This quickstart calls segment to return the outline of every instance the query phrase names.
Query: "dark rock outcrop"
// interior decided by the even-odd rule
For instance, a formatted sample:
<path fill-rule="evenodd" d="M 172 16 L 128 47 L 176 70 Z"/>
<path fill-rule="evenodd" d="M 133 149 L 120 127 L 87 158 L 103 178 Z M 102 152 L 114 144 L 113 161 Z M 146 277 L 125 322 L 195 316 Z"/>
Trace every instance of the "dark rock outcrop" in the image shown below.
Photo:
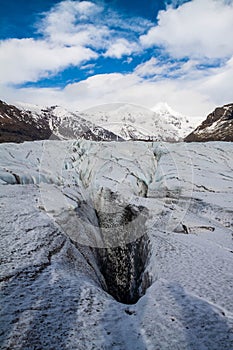
<path fill-rule="evenodd" d="M 233 141 L 233 103 L 231 103 L 215 109 L 215 111 L 208 115 L 205 121 L 199 126 L 190 134 L 183 141 L 190 142 L 195 142 L 218 141 Z"/>
<path fill-rule="evenodd" d="M 32 112 L 28 111 L 23 111 L 12 105 L 9 105 L 0 100 L 0 143 L 7 142 L 14 142 L 18 143 L 26 141 L 49 139 L 52 134 L 52 130 L 49 128 L 48 116 L 45 115 L 36 121 L 32 116 Z"/>

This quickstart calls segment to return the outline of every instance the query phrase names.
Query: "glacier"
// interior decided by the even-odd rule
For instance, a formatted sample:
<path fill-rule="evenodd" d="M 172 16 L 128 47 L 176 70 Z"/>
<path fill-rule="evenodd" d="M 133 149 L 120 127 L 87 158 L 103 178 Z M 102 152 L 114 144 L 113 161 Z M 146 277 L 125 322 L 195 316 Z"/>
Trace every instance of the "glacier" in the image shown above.
<path fill-rule="evenodd" d="M 216 142 L 206 143 L 122 142 L 98 142 L 82 140 L 58 141 L 52 140 L 0 145 L 1 271 L 1 330 L 0 337 L 2 349 L 87 349 L 150 350 L 191 349 L 232 349 L 233 341 L 232 267 L 233 237 L 233 151 L 232 143 Z"/>

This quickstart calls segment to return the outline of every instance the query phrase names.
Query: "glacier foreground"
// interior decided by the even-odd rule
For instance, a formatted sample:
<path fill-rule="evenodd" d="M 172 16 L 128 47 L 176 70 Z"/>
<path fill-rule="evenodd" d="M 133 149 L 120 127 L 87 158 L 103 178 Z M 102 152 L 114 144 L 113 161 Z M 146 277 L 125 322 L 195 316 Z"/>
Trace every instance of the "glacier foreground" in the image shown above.
<path fill-rule="evenodd" d="M 233 341 L 232 265 L 233 189 L 233 147 L 231 143 L 216 142 L 203 144 L 124 142 L 98 143 L 83 141 L 45 141 L 0 145 L 1 271 L 1 348 L 5 349 L 66 349 L 167 350 L 174 349 L 213 350 L 232 349 Z"/>

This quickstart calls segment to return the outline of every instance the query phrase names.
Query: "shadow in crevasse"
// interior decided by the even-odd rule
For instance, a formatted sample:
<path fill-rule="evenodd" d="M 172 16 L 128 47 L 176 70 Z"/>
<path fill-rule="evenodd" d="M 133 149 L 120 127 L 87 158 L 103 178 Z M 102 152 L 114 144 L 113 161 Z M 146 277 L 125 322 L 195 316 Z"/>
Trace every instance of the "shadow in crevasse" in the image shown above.
<path fill-rule="evenodd" d="M 5 281 L 2 289 L 1 302 L 2 307 L 0 341 L 2 350 L 46 350 L 69 349 L 85 350 L 90 349 L 104 349 L 109 350 L 115 347 L 121 350 L 146 350 L 146 345 L 143 338 L 140 334 L 140 327 L 133 321 L 135 317 L 134 305 L 129 306 L 117 302 L 102 289 L 100 276 L 94 270 L 94 260 L 93 251 L 86 247 L 77 247 L 67 239 L 61 254 L 55 254 L 49 264 L 37 267 L 30 265 L 23 269 L 18 268 L 13 277 Z"/>
<path fill-rule="evenodd" d="M 170 284 L 169 289 L 179 308 L 179 321 L 183 326 L 187 345 L 186 350 L 233 350 L 233 330 L 230 325 L 230 323 L 223 310 L 217 308 L 206 301 L 193 295 L 187 294 L 183 287 L 178 284 Z"/>

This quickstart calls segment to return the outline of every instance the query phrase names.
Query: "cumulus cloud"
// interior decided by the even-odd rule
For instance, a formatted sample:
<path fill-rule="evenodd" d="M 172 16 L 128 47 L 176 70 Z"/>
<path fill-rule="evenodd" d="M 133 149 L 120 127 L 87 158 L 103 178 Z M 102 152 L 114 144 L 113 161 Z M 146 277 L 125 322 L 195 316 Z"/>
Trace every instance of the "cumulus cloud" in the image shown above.
<path fill-rule="evenodd" d="M 131 55 L 133 52 L 140 51 L 139 45 L 137 43 L 133 42 L 129 42 L 128 40 L 121 38 L 119 39 L 118 39 L 110 45 L 110 46 L 104 55 L 106 57 L 118 58 L 119 59 L 124 56 L 127 55 Z"/>
<path fill-rule="evenodd" d="M 196 60 L 192 59 L 184 60 L 186 61 L 180 60 L 176 60 L 169 58 L 166 60 L 159 60 L 159 58 L 153 57 L 147 61 L 140 64 L 135 68 L 134 72 L 141 77 L 149 79 L 153 81 L 157 81 L 166 79 L 171 78 L 169 79 L 174 79 L 182 81 L 187 80 L 193 81 L 202 77 L 208 76 L 208 75 L 212 74 L 213 70 L 211 67 L 209 60 L 206 67 L 203 66 L 203 61 Z"/>
<path fill-rule="evenodd" d="M 193 84 L 188 80 L 184 82 L 176 80 L 169 79 L 157 81 L 149 80 L 140 77 L 135 73 L 127 74 L 116 73 L 112 74 L 107 74 L 95 75 L 77 83 L 69 84 L 63 89 L 48 89 L 26 88 L 19 90 L 13 89 L 3 90 L 1 95 L 7 94 L 13 101 L 21 99 L 27 102 L 42 105 L 49 104 L 47 105 L 57 104 L 65 106 L 69 109 L 76 110 L 80 110 L 101 104 L 118 102 L 140 104 L 149 108 L 160 102 L 166 102 L 174 109 L 189 116 L 198 117 L 203 117 L 214 108 L 215 104 L 208 94 L 202 91 L 198 87 L 198 80 Z M 202 83 L 199 79 L 199 83 Z"/>
<path fill-rule="evenodd" d="M 159 45 L 165 48 L 168 53 L 174 57 L 179 58 L 185 57 L 198 58 L 204 57 L 213 58 L 222 58 L 231 56 L 233 53 L 233 47 L 229 40 L 230 36 L 233 31 L 233 2 L 222 0 L 193 0 L 182 4 L 179 8 L 169 7 L 164 11 L 160 11 L 158 15 L 158 24 L 149 30 L 148 33 L 140 37 L 141 42 L 144 47 L 150 47 Z"/>
<path fill-rule="evenodd" d="M 96 59 L 99 55 L 96 50 L 90 47 L 92 41 L 100 44 L 108 30 L 105 26 L 96 29 L 94 24 L 85 24 L 90 16 L 96 15 L 102 8 L 89 1 L 73 1 L 67 0 L 58 4 L 47 13 L 44 14 L 44 18 L 38 25 L 38 30 L 42 36 L 38 39 L 30 38 L 2 40 L 0 43 L 0 66 L 1 82 L 8 84 L 19 84 L 27 82 L 35 82 L 52 74 L 55 74 L 64 69 L 70 66 L 79 66 L 83 63 L 92 59 Z M 75 23 L 78 19 L 80 26 L 76 28 Z"/>
<path fill-rule="evenodd" d="M 69 47 L 55 46 L 45 41 L 31 39 L 11 39 L 0 42 L 0 67 L 1 83 L 8 83 L 17 84 L 29 81 L 36 81 L 41 78 L 49 75 L 49 74 L 57 72 L 69 65 L 78 65 L 84 61 L 97 57 L 97 54 L 88 48 L 77 46 Z"/>
<path fill-rule="evenodd" d="M 89 19 L 103 11 L 102 7 L 93 3 L 89 1 L 84 1 L 80 2 L 67 0 L 68 1 L 62 1 L 54 6 L 48 13 L 46 13 L 44 18 L 42 22 L 38 24 L 38 30 L 44 34 L 46 34 L 56 40 L 58 34 L 71 32 L 75 30 L 76 23 L 80 23 L 81 22 L 86 23 Z"/>
<path fill-rule="evenodd" d="M 158 68 L 159 62 L 157 58 L 153 57 L 147 61 L 140 64 L 136 67 L 135 72 L 140 76 L 145 77 L 149 76 L 153 76 L 157 74 L 158 74 Z"/>
<path fill-rule="evenodd" d="M 177 62 L 172 62 L 160 61 L 157 57 L 153 57 L 147 61 L 140 64 L 135 68 L 135 73 L 142 77 L 148 78 L 150 77 L 154 77 L 154 79 L 158 79 L 170 76 L 170 77 L 179 74 L 177 73 L 181 70 L 181 66 L 183 66 L 183 63 Z"/>
<path fill-rule="evenodd" d="M 1 77 L 0 88 L 1 98 L 13 103 L 18 100 L 41 105 L 59 104 L 74 110 L 83 109 L 103 103 L 122 102 L 141 104 L 147 107 L 152 107 L 159 102 L 167 102 L 174 109 L 184 114 L 203 117 L 217 105 L 232 102 L 233 58 L 233 48 L 229 38 L 233 30 L 233 0 L 212 0 L 172 1 L 165 11 L 160 11 L 156 25 L 142 18 L 128 17 L 122 16 L 110 9 L 104 8 L 103 2 L 79 1 L 66 0 L 59 3 L 44 15 L 44 19 L 38 25 L 39 38 L 11 39 L 0 42 L 0 71 Z M 98 64 L 98 57 L 120 59 L 132 64 L 132 56 L 154 46 L 157 48 L 151 58 L 148 53 L 143 56 L 146 60 L 138 65 L 134 70 L 127 74 L 117 73 L 95 75 L 77 83 L 69 84 L 63 88 L 17 88 L 12 85 L 28 82 L 36 82 L 43 78 L 56 73 L 72 65 L 93 74 Z"/>
<path fill-rule="evenodd" d="M 215 101 L 216 105 L 221 105 L 225 101 L 224 103 L 232 103 L 232 92 L 233 70 L 233 55 L 227 62 L 224 66 L 215 69 L 211 69 L 212 73 L 207 79 L 202 79 L 202 83 L 199 87 L 200 92 L 206 93 Z"/>
<path fill-rule="evenodd" d="M 201 74 L 199 69 L 196 68 L 198 62 L 194 61 L 190 61 L 177 64 L 177 69 L 179 72 L 179 78 L 168 77 L 163 79 L 145 78 L 143 75 L 151 64 L 157 65 L 156 58 L 145 63 L 143 68 L 142 64 L 135 68 L 134 72 L 128 74 L 116 73 L 95 75 L 77 83 L 68 84 L 65 88 L 61 89 L 53 88 L 29 88 L 17 89 L 0 85 L 0 93 L 3 98 L 7 97 L 8 102 L 20 101 L 42 105 L 62 105 L 72 110 L 80 110 L 106 103 L 122 102 L 140 104 L 149 108 L 160 102 L 166 102 L 174 109 L 186 115 L 199 118 L 203 118 L 218 105 L 226 104 L 232 101 L 233 57 L 220 67 L 206 69 L 205 74 Z M 165 70 L 166 64 L 160 68 Z"/>
<path fill-rule="evenodd" d="M 110 32 L 108 27 L 98 19 L 99 15 L 101 19 L 103 11 L 103 7 L 88 1 L 71 1 L 63 1 L 54 6 L 46 15 L 43 20 L 43 21 L 38 24 L 38 30 L 45 38 L 51 42 L 63 45 L 76 45 L 91 46 L 97 48 L 102 47 L 103 43 L 109 36 Z"/>
<path fill-rule="evenodd" d="M 117 102 L 140 104 L 149 108 L 162 101 L 168 103 L 171 107 L 180 112 L 189 116 L 198 117 L 203 117 L 214 108 L 215 102 L 208 93 L 201 91 L 199 84 L 203 84 L 208 82 L 208 80 L 197 79 L 192 82 L 188 79 L 184 81 L 182 80 L 175 80 L 170 78 L 156 81 L 145 79 L 133 72 L 129 74 L 107 74 L 97 75 L 80 82 L 68 85 L 62 92 L 62 97 L 64 101 L 68 102 L 69 108 L 84 109 L 101 104 L 108 103 L 119 103 Z"/>
<path fill-rule="evenodd" d="M 90 1 L 74 1 L 66 0 L 57 4 L 48 12 L 43 14 L 43 18 L 37 25 L 37 29 L 41 39 L 29 38 L 4 40 L 0 41 L 0 66 L 1 82 L 8 84 L 19 84 L 27 82 L 36 82 L 43 78 L 56 73 L 72 65 L 78 67 L 82 64 L 92 59 L 96 59 L 101 56 L 119 59 L 124 56 L 129 56 L 141 49 L 137 42 L 139 38 L 139 34 L 145 31 L 150 26 L 150 22 L 141 18 L 131 18 L 127 20 L 116 12 L 112 10 L 104 8 L 103 5 L 97 4 Z"/>
<path fill-rule="evenodd" d="M 105 57 L 109 57 L 120 58 L 125 55 L 138 51 L 139 47 L 136 43 L 139 39 L 139 35 L 144 32 L 152 25 L 150 21 L 139 17 L 133 17 L 121 16 L 116 12 L 98 3 L 98 4 L 88 1 L 79 2 L 66 0 L 61 2 L 51 9 L 39 26 L 38 30 L 50 41 L 66 45 L 74 45 L 78 44 L 95 49 L 105 51 Z"/>

